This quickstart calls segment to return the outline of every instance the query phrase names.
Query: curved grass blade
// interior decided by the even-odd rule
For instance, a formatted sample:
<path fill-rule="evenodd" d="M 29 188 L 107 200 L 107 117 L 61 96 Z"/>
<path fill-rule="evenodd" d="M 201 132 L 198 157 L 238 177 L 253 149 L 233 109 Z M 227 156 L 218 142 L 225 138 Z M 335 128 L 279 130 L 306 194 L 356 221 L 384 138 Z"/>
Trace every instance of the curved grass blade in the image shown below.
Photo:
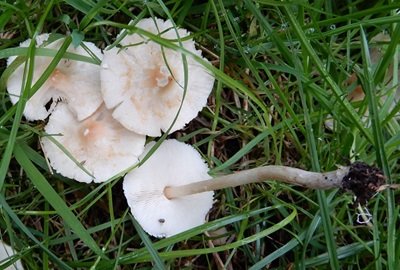
<path fill-rule="evenodd" d="M 149 237 L 136 220 L 132 215 L 131 219 L 134 226 L 138 234 L 142 240 L 148 252 L 149 252 L 153 262 L 156 269 L 164 269 L 165 267 L 164 263 L 159 254 L 155 248 Z"/>
<path fill-rule="evenodd" d="M 289 8 L 285 6 L 284 8 L 287 15 L 288 20 L 292 26 L 294 31 L 296 34 L 302 45 L 302 49 L 308 54 L 310 58 L 315 64 L 317 69 L 320 73 L 323 78 L 330 87 L 338 102 L 343 109 L 354 124 L 369 141 L 373 141 L 371 134 L 365 127 L 360 120 L 360 118 L 348 100 L 342 98 L 342 90 L 325 68 L 323 63 L 311 45 L 308 39 L 294 16 Z"/>
<path fill-rule="evenodd" d="M 249 268 L 249 270 L 253 270 L 264 269 L 275 260 L 281 257 L 288 252 L 292 250 L 301 243 L 301 242 L 305 237 L 305 233 L 302 233 L 302 234 L 295 238 L 294 238 L 287 243 L 270 254 Z"/>
<path fill-rule="evenodd" d="M 267 207 L 248 212 L 237 214 L 212 221 L 172 237 L 161 240 L 153 244 L 153 248 L 157 250 L 173 245 L 178 242 L 183 241 L 206 231 L 212 231 L 224 226 L 241 221 L 248 218 L 262 214 L 265 214 L 265 212 L 275 210 L 279 208 L 286 207 L 291 209 L 290 214 L 274 225 L 263 230 L 256 234 L 243 238 L 242 239 L 226 245 L 212 248 L 196 249 L 161 252 L 158 253 L 161 258 L 167 260 L 181 257 L 194 256 L 213 253 L 237 248 L 244 245 L 254 242 L 271 234 L 272 233 L 281 229 L 293 221 L 297 214 L 297 211 L 292 205 L 284 205 Z M 120 264 L 129 264 L 143 262 L 147 262 L 153 260 L 146 247 L 120 257 L 119 260 Z M 108 269 L 112 262 L 104 262 L 99 264 L 99 269 Z"/>
<path fill-rule="evenodd" d="M 40 246 L 42 250 L 48 254 L 58 266 L 62 269 L 66 269 L 71 270 L 72 268 L 67 265 L 63 262 L 54 254 L 43 245 L 30 231 L 22 222 L 14 212 L 8 204 L 3 195 L 3 194 L 0 193 L 0 204 L 1 208 L 3 208 L 18 227 L 20 229 L 31 239 L 39 246 Z"/>
<path fill-rule="evenodd" d="M 374 146 L 375 150 L 377 163 L 382 169 L 387 179 L 388 184 L 392 184 L 391 174 L 386 154 L 384 137 L 382 131 L 381 121 L 379 115 L 379 111 L 374 77 L 371 73 L 370 68 L 371 64 L 367 39 L 364 29 L 361 26 L 360 30 L 361 34 L 361 44 L 363 64 L 363 73 L 361 74 L 362 84 L 366 95 L 370 115 Z M 396 209 L 393 190 L 387 189 L 387 220 L 388 224 L 387 237 L 387 269 L 393 270 L 397 269 L 396 263 L 396 225 L 397 215 L 395 215 Z M 398 24 L 396 36 L 400 34 L 400 26 Z M 387 61 L 388 57 L 386 53 L 383 61 Z M 377 68 L 384 68 L 385 64 L 384 63 Z M 382 73 L 378 71 L 375 75 L 376 76 Z M 391 49 L 392 55 L 395 50 Z"/>
<path fill-rule="evenodd" d="M 19 163 L 26 173 L 28 177 L 36 187 L 43 196 L 71 228 L 90 249 L 99 256 L 106 259 L 106 257 L 95 241 L 72 212 L 61 198 L 47 181 L 45 178 L 29 159 L 25 153 L 20 146 L 16 143 L 14 150 L 15 157 Z"/>

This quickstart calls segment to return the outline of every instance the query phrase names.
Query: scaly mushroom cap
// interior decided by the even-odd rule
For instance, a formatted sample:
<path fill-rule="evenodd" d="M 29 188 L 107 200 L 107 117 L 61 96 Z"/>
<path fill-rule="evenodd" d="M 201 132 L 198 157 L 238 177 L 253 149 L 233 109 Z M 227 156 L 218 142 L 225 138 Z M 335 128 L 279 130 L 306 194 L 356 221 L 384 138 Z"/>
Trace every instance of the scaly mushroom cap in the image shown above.
<path fill-rule="evenodd" d="M 49 160 L 51 165 L 56 171 L 65 176 L 81 182 L 103 182 L 125 169 L 133 165 L 138 161 L 138 156 L 144 151 L 145 136 L 139 135 L 126 129 L 118 122 L 113 119 L 110 113 L 103 104 L 93 115 L 79 123 L 65 104 L 58 104 L 50 118 L 48 123 L 45 128 L 46 133 L 50 135 L 62 145 L 92 176 L 89 175 L 85 172 L 54 143 L 47 136 L 42 137 L 43 151 Z"/>
<path fill-rule="evenodd" d="M 4 262 L 3 261 L 16 254 L 16 253 L 11 246 L 6 245 L 4 242 L 0 241 L 0 264 L 1 266 Z M 17 260 L 15 263 L 4 269 L 5 270 L 14 270 L 18 269 L 20 270 L 24 269 L 20 260 Z"/>
<path fill-rule="evenodd" d="M 184 64 L 181 53 L 161 46 L 145 37 L 138 34 L 134 34 L 125 36 L 119 44 L 125 47 L 121 49 L 115 48 L 105 51 L 101 72 L 101 89 L 107 108 L 114 109 L 113 117 L 119 121 L 127 128 L 140 134 L 155 136 L 161 135 L 160 130 L 166 131 L 171 125 L 177 113 L 184 94 Z M 207 99 L 213 87 L 214 77 L 192 58 L 187 56 L 188 84 L 185 98 L 182 108 L 174 126 L 169 132 L 176 131 L 197 116 L 198 112 L 206 105 Z M 181 39 L 189 35 L 185 29 L 174 29 L 170 21 L 148 18 L 138 22 L 137 27 L 156 34 L 160 33 L 161 38 L 177 40 L 177 30 Z M 193 39 L 186 39 L 181 43 L 185 49 L 201 57 L 201 52 L 195 49 Z"/>
<path fill-rule="evenodd" d="M 145 231 L 154 236 L 159 237 L 168 237 L 174 235 L 202 224 L 205 222 L 205 217 L 213 203 L 213 192 L 206 192 L 182 197 L 169 200 L 164 196 L 163 191 L 166 186 L 180 185 L 211 178 L 208 174 L 208 168 L 198 152 L 190 146 L 175 140 L 166 140 L 160 146 L 142 165 L 126 175 L 123 184 L 124 193 L 131 211 L 135 218 L 141 225 Z M 142 159 L 156 143 L 152 142 L 147 145 L 144 152 L 139 159 Z"/>
<path fill-rule="evenodd" d="M 56 105 L 59 100 L 66 102 L 79 121 L 83 120 L 95 112 L 102 102 L 102 96 L 100 90 L 100 66 L 85 62 L 66 59 L 62 59 L 48 79 L 27 102 L 24 112 L 26 119 L 31 121 L 36 120 L 43 120 L 49 115 Z M 21 91 L 24 73 L 24 65 L 20 65 L 12 74 L 7 81 L 7 87 L 12 103 L 15 104 L 19 99 Z M 52 60 L 53 57 L 35 56 L 35 69 L 33 73 L 32 85 L 35 84 Z M 57 40 L 49 44 L 43 44 L 48 38 L 49 34 L 43 34 L 36 38 L 37 46 L 42 46 L 45 48 L 57 50 L 63 44 L 63 39 Z M 67 51 L 73 53 L 85 56 L 90 56 L 86 50 L 80 46 L 75 48 L 71 45 Z M 84 42 L 91 52 L 97 56 L 101 61 L 102 53 L 95 45 L 89 42 Z M 30 44 L 30 39 L 20 44 L 21 47 L 26 47 Z M 10 57 L 8 60 L 8 65 L 12 64 L 16 57 Z M 50 109 L 45 109 L 49 104 L 51 101 Z"/>

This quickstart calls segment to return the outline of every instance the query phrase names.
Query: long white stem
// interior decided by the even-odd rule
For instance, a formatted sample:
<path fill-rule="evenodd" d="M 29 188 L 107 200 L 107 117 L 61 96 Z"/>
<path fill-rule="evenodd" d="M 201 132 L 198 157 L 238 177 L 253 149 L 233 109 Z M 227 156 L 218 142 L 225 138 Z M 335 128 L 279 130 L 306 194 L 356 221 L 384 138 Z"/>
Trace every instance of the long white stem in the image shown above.
<path fill-rule="evenodd" d="M 261 182 L 268 180 L 277 180 L 287 183 L 294 184 L 314 189 L 325 189 L 341 187 L 343 177 L 348 174 L 350 167 L 341 167 L 337 170 L 324 173 L 311 172 L 300 169 L 284 166 L 271 165 L 242 171 L 228 175 L 222 176 L 207 180 L 201 181 L 179 186 L 169 186 L 164 189 L 164 195 L 169 199 L 180 197 L 203 192 L 221 189 L 229 187 L 233 187 L 245 184 Z"/>

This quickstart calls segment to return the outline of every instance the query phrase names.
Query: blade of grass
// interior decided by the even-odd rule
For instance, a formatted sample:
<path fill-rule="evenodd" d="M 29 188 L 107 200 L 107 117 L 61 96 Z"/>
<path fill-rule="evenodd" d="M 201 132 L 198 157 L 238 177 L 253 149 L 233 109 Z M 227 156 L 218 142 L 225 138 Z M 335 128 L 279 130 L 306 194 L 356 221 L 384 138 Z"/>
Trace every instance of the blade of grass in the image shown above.
<path fill-rule="evenodd" d="M 319 190 L 317 193 L 318 200 L 320 207 L 322 222 L 327 247 L 330 260 L 329 261 L 332 269 L 340 269 L 337 255 L 336 250 L 337 249 L 333 232 L 332 225 L 330 217 L 328 204 L 326 196 L 324 191 Z M 305 124 L 306 132 L 306 139 L 308 146 L 309 144 L 310 157 L 313 171 L 320 171 L 320 167 L 315 136 L 313 131 L 312 122 L 310 118 L 309 111 L 309 106 L 307 100 L 308 98 L 304 92 L 302 84 L 299 82 L 298 84 L 299 92 L 304 113 Z"/>
<path fill-rule="evenodd" d="M 394 16 L 383 16 L 378 18 L 374 18 L 366 20 L 357 21 L 350 24 L 347 24 L 343 26 L 321 33 L 323 37 L 324 36 L 328 36 L 339 35 L 346 32 L 351 30 L 358 29 L 361 27 L 374 27 L 378 26 L 391 24 L 400 22 L 400 16 L 396 15 L 392 15 Z"/>
<path fill-rule="evenodd" d="M 294 16 L 292 12 L 289 8 L 285 6 L 284 9 L 288 19 L 293 29 L 302 45 L 302 48 L 304 51 L 316 65 L 317 70 L 319 71 L 321 76 L 326 82 L 334 94 L 336 98 L 338 103 L 343 109 L 346 113 L 349 118 L 353 123 L 369 141 L 373 141 L 372 137 L 369 131 L 365 128 L 358 115 L 347 99 L 343 99 L 342 96 L 343 95 L 342 90 L 325 68 L 323 63 L 311 45 L 308 38 L 303 31 L 301 27 Z"/>
<path fill-rule="evenodd" d="M 270 90 L 265 87 L 264 82 L 260 76 L 258 70 L 254 66 L 248 55 L 246 55 L 245 51 L 240 42 L 238 36 L 241 33 L 236 33 L 234 26 L 235 21 L 230 11 L 225 10 L 223 5 L 222 0 L 219 0 L 220 7 L 227 26 L 242 57 L 245 62 L 247 67 L 251 70 L 252 74 L 256 79 L 258 83 L 259 88 L 263 90 L 273 105 L 280 115 L 284 118 L 284 114 L 280 105 L 273 96 L 270 92 Z M 297 116 L 289 105 L 287 100 L 283 93 L 280 91 L 280 87 L 274 89 L 280 94 L 278 94 L 283 100 L 284 105 L 287 109 L 291 117 L 295 122 L 299 122 Z M 265 105 L 264 105 L 260 107 L 266 116 L 269 112 Z M 291 125 L 287 126 L 293 135 L 295 139 L 297 136 Z M 273 39 L 278 43 L 284 43 L 278 38 Z M 283 53 L 286 51 L 282 48 L 281 53 Z"/>
<path fill-rule="evenodd" d="M 45 216 L 44 214 L 43 225 L 44 245 L 48 250 L 49 246 L 49 237 L 50 219 L 48 214 L 46 214 Z M 43 258 L 42 256 L 43 264 L 43 270 L 48 270 L 49 268 L 49 261 L 48 255 L 47 253 L 43 253 Z M 44 211 L 49 211 L 49 206 L 48 202 L 45 202 L 44 209 Z"/>
<path fill-rule="evenodd" d="M 89 1 L 68 0 L 67 0 L 63 1 L 65 2 L 84 14 L 90 14 L 91 10 L 95 7 L 95 3 L 93 2 L 90 4 L 88 4 Z M 102 20 L 102 17 L 98 15 L 95 16 L 96 20 Z"/>
<path fill-rule="evenodd" d="M 306 139 L 308 147 L 309 147 L 312 170 L 317 172 L 321 171 L 315 135 L 310 116 L 310 110 L 312 109 L 309 104 L 313 104 L 313 98 L 308 90 L 306 95 L 301 79 L 302 78 L 297 78 L 299 93 L 304 115 L 304 119 L 306 131 Z M 319 202 L 322 220 L 323 230 L 325 237 L 329 258 L 329 262 L 332 269 L 339 269 L 339 263 L 336 251 L 337 248 L 333 232 L 327 199 L 324 191 L 317 191 L 318 202 Z M 310 54 L 314 54 L 314 58 L 319 59 L 313 51 L 306 50 L 303 52 L 304 66 L 303 68 L 299 62 L 300 61 L 294 61 L 296 69 L 305 71 L 309 70 L 309 64 L 308 57 L 313 58 Z M 298 36 L 304 36 L 299 23 L 291 13 L 289 16 L 292 24 L 296 24 L 297 30 L 296 32 Z M 301 12 L 299 16 L 300 20 L 304 20 L 303 15 Z M 325 68 L 323 67 L 321 62 L 321 68 L 326 72 Z M 286 14 L 291 12 L 286 8 Z M 302 48 L 305 46 L 302 42 Z"/>
<path fill-rule="evenodd" d="M 178 258 L 182 257 L 195 256 L 233 249 L 256 241 L 269 235 L 274 232 L 279 230 L 293 221 L 297 214 L 296 210 L 293 206 L 285 204 L 283 205 L 268 207 L 263 208 L 218 219 L 179 234 L 175 236 L 164 239 L 154 243 L 153 247 L 157 250 L 173 245 L 178 242 L 186 240 L 205 231 L 212 231 L 229 224 L 235 223 L 245 219 L 283 207 L 286 207 L 292 210 L 289 215 L 272 226 L 265 229 L 256 234 L 244 238 L 238 241 L 222 246 L 212 248 L 196 249 L 161 252 L 158 253 L 161 258 L 166 260 Z M 140 262 L 144 262 L 153 260 L 151 256 L 146 248 L 140 249 L 120 257 L 119 260 L 121 264 L 130 264 Z M 110 262 L 101 262 L 99 265 L 99 269 L 109 269 Z"/>
<path fill-rule="evenodd" d="M 333 25 L 333 24 L 337 24 L 344 23 L 348 21 L 361 21 L 366 17 L 372 15 L 378 14 L 379 13 L 383 13 L 386 11 L 396 10 L 399 6 L 398 3 L 389 3 L 391 4 L 377 5 L 365 9 L 359 10 L 355 10 L 355 11 L 348 14 L 343 14 L 337 15 L 334 17 L 323 20 L 318 21 L 318 23 L 320 27 Z M 315 9 L 312 5 L 308 5 L 306 6 L 302 4 L 304 6 L 316 12 L 323 14 L 324 12 L 320 9 Z M 360 26 L 356 27 L 354 28 L 360 28 L 358 27 Z"/>
<path fill-rule="evenodd" d="M 26 75 L 26 80 L 23 80 L 27 83 L 22 85 L 23 89 L 21 100 L 18 104 L 16 110 L 11 130 L 6 147 L 1 159 L 0 164 L 0 191 L 2 191 L 6 175 L 8 171 L 9 166 L 17 135 L 26 101 L 27 96 L 30 88 L 30 84 L 32 80 L 33 76 L 34 56 L 35 49 L 34 42 L 31 42 L 28 53 L 29 53 L 29 61 L 25 65 L 25 70 L 29 71 L 23 74 Z"/>
<path fill-rule="evenodd" d="M 89 248 L 99 256 L 107 258 L 99 247 L 96 242 L 86 230 L 81 223 L 64 202 L 45 178 L 35 166 L 31 162 L 18 144 L 16 144 L 14 150 L 15 157 L 19 163 L 26 173 L 29 178 L 41 193 L 43 196 L 64 220 L 74 231 Z"/>
<path fill-rule="evenodd" d="M 16 48 L 10 48 L 4 49 L 0 51 L 0 59 L 5 58 L 7 58 L 13 56 L 25 56 L 30 48 L 22 47 L 18 47 Z M 99 61 L 91 57 L 77 54 L 69 52 L 65 52 L 62 56 L 63 59 L 67 59 L 84 62 L 98 65 L 101 63 Z M 42 48 L 36 48 L 35 55 L 40 56 L 46 56 L 54 58 L 57 54 L 59 51 L 59 49 L 55 50 L 56 49 Z M 23 58 L 22 61 L 20 62 L 23 62 Z"/>
<path fill-rule="evenodd" d="M 127 217 L 123 218 L 120 218 L 116 219 L 112 222 L 110 221 L 87 229 L 87 232 L 91 234 L 93 233 L 97 233 L 103 230 L 111 229 L 113 227 L 121 223 L 127 222 L 130 219 Z M 72 234 L 68 236 L 64 236 L 56 239 L 51 239 L 49 243 L 50 246 L 57 245 L 64 243 L 68 241 L 71 241 L 80 239 L 80 236 L 76 234 Z"/>
<path fill-rule="evenodd" d="M 254 242 L 259 239 L 263 238 L 280 229 L 290 223 L 295 217 L 297 211 L 293 211 L 290 215 L 274 225 L 263 230 L 256 234 L 246 237 L 242 239 L 226 245 L 212 248 L 197 249 L 166 252 L 159 253 L 161 258 L 170 259 L 189 256 L 214 253 L 226 250 L 234 249 L 247 244 Z M 135 261 L 139 262 L 142 261 L 149 261 L 151 257 L 148 255 L 142 255 L 144 256 L 137 257 Z"/>
<path fill-rule="evenodd" d="M 135 227 L 136 231 L 142 240 L 151 257 L 153 262 L 156 269 L 164 269 L 165 267 L 164 263 L 156 249 L 151 241 L 149 237 L 144 231 L 140 225 L 132 215 L 131 217 L 132 223 Z"/>
<path fill-rule="evenodd" d="M 305 237 L 305 233 L 303 233 L 297 237 L 292 239 L 284 245 L 265 257 L 261 260 L 249 268 L 249 270 L 253 270 L 264 269 L 274 261 L 279 258 L 283 256 L 285 254 L 291 251 L 293 251 L 294 248 L 299 245 L 304 238 Z"/>
<path fill-rule="evenodd" d="M 357 243 L 353 243 L 348 245 L 340 247 L 337 249 L 338 259 L 343 259 L 349 256 L 353 256 L 354 254 L 358 254 L 365 250 L 365 245 L 363 244 Z M 329 263 L 330 258 L 329 254 L 325 253 L 312 258 L 306 259 L 305 263 L 307 268 L 307 269 L 314 268 L 325 265 L 325 264 Z M 371 246 L 373 245 L 373 241 L 368 241 L 370 242 L 366 242 L 367 246 Z M 335 269 L 343 269 L 339 267 Z"/>
<path fill-rule="evenodd" d="M 393 56 L 398 47 L 398 46 L 400 39 L 400 23 L 398 24 L 397 24 L 395 28 L 391 34 L 391 39 L 389 44 L 382 58 L 377 67 L 373 76 L 375 84 L 379 83 L 379 82 L 383 81 L 385 74 L 386 73 L 389 66 L 393 61 Z M 365 31 L 361 31 L 361 35 L 365 35 Z M 364 40 L 362 40 L 363 44 Z M 363 29 L 362 26 L 361 29 Z"/>
<path fill-rule="evenodd" d="M 225 62 L 225 44 L 223 31 L 221 22 L 219 18 L 217 9 L 214 1 L 209 2 L 211 6 L 215 16 L 220 40 L 219 47 L 220 45 L 219 65 L 219 69 L 224 72 Z M 217 86 L 215 92 L 215 106 L 212 125 L 211 127 L 211 131 L 215 133 L 218 123 L 221 106 L 221 103 L 222 83 L 219 79 L 217 82 Z M 209 157 L 213 148 L 213 140 L 210 140 L 210 142 L 208 145 L 208 155 Z"/>
<path fill-rule="evenodd" d="M 10 217 L 13 221 L 16 226 L 22 231 L 32 240 L 45 252 L 51 257 L 54 263 L 58 265 L 61 269 L 66 269 L 71 270 L 73 269 L 63 262 L 54 254 L 43 245 L 31 232 L 23 223 L 14 212 L 8 204 L 3 194 L 0 193 L 0 205 Z"/>
<path fill-rule="evenodd" d="M 378 164 L 382 169 L 387 179 L 388 184 L 392 183 L 390 170 L 385 150 L 385 143 L 382 131 L 381 121 L 379 117 L 379 112 L 376 92 L 375 81 L 370 69 L 371 63 L 367 38 L 364 30 L 361 26 L 360 30 L 361 36 L 361 44 L 363 64 L 362 83 L 363 89 L 365 92 L 367 98 L 373 136 L 373 142 L 376 155 L 376 159 Z M 397 217 L 395 214 L 395 203 L 393 191 L 388 188 L 387 195 L 387 201 L 388 228 L 387 235 L 388 233 L 387 242 L 387 269 L 393 270 L 397 269 L 395 256 L 396 254 L 396 223 Z M 395 52 L 392 49 L 392 54 Z M 400 31 L 399 27 L 397 31 Z"/>
<path fill-rule="evenodd" d="M 249 142 L 238 151 L 231 157 L 222 164 L 214 168 L 209 171 L 210 174 L 214 174 L 219 171 L 221 171 L 228 168 L 238 161 L 239 160 L 246 154 L 250 152 L 253 148 L 264 140 L 273 133 L 282 128 L 287 123 L 280 123 L 275 125 L 270 129 L 266 129 Z"/>
<path fill-rule="evenodd" d="M 16 140 L 16 138 L 26 101 L 30 90 L 33 77 L 34 64 L 35 52 L 35 38 L 41 30 L 47 16 L 54 5 L 54 1 L 50 0 L 45 9 L 42 15 L 36 28 L 27 53 L 29 61 L 25 65 L 25 69 L 24 78 L 22 86 L 22 94 L 21 101 L 18 103 L 12 127 L 7 145 L 0 162 L 0 191 L 3 190 L 3 186 L 8 169 L 11 159 L 11 157 Z"/>

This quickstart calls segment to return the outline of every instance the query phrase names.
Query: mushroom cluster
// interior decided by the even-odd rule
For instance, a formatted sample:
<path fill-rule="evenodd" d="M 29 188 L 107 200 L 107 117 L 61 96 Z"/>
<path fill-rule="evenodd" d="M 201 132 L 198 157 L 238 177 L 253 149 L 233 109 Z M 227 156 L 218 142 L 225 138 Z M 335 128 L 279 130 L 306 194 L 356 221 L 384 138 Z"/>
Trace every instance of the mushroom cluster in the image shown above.
<path fill-rule="evenodd" d="M 68 47 L 67 52 L 89 57 L 93 54 L 102 61 L 100 65 L 67 59 L 62 59 L 47 80 L 27 102 L 24 111 L 25 118 L 31 121 L 48 119 L 44 135 L 41 139 L 43 150 L 53 169 L 64 176 L 83 182 L 103 182 L 136 164 L 139 156 L 144 150 L 146 136 L 160 136 L 162 130 L 172 132 L 181 128 L 195 117 L 205 105 L 214 83 L 214 77 L 191 57 L 185 57 L 179 52 L 165 48 L 141 35 L 125 33 L 118 48 L 106 49 L 104 54 L 93 43 L 83 42 L 84 46 Z M 174 29 L 172 22 L 149 17 L 138 22 L 137 27 L 173 42 L 185 38 L 182 45 L 186 50 L 200 57 L 202 53 L 195 49 L 194 41 L 188 37 L 189 33 L 183 29 Z M 11 101 L 15 104 L 22 95 L 24 72 L 24 68 L 22 64 L 10 76 L 7 83 L 7 88 Z M 36 46 L 57 51 L 63 43 L 64 38 L 52 41 L 49 34 L 41 34 L 36 39 Z M 37 81 L 51 62 L 51 57 L 35 56 L 35 69 L 33 73 L 33 85 Z M 21 43 L 21 47 L 29 46 L 31 39 Z M 8 65 L 13 63 L 17 57 L 9 57 Z"/>
<path fill-rule="evenodd" d="M 93 43 L 83 42 L 84 46 L 68 47 L 67 52 L 89 57 L 94 54 L 101 61 L 101 65 L 72 60 L 63 58 L 43 85 L 34 93 L 29 93 L 30 98 L 26 103 L 24 115 L 27 120 L 31 121 L 48 119 L 44 134 L 41 138 L 42 149 L 52 168 L 63 176 L 82 182 L 103 182 L 129 169 L 150 151 L 155 143 L 150 143 L 145 147 L 146 136 L 158 137 L 164 132 L 171 133 L 182 128 L 195 117 L 206 104 L 207 99 L 213 88 L 214 77 L 192 57 L 201 57 L 201 52 L 195 48 L 194 42 L 186 30 L 175 28 L 172 22 L 156 18 L 147 18 L 138 22 L 135 26 L 168 41 L 179 44 L 188 54 L 165 47 L 142 35 L 125 31 L 118 36 L 120 40 L 118 47 L 108 48 L 102 53 Z M 135 197 L 147 186 L 153 186 L 153 190 L 145 194 L 157 193 L 162 195 L 164 186 L 177 183 L 159 178 L 164 170 L 172 170 L 181 163 L 185 164 L 181 177 L 175 176 L 173 180 L 181 179 L 180 184 L 187 184 L 199 179 L 208 179 L 208 168 L 197 152 L 188 145 L 167 139 L 150 159 L 126 177 L 124 187 L 132 213 L 150 234 L 160 237 L 172 235 L 201 224 L 205 222 L 205 217 L 212 204 L 213 192 L 189 196 L 172 202 L 163 197 L 153 201 L 151 206 L 160 209 L 169 208 L 161 214 L 156 211 L 140 210 L 135 206 L 147 204 Z M 23 95 L 24 83 L 24 65 L 17 67 L 8 80 L 7 87 L 11 102 L 16 104 Z M 36 46 L 57 51 L 62 46 L 64 39 L 51 41 L 50 34 L 41 34 L 35 40 Z M 52 60 L 51 57 L 35 56 L 35 69 L 33 73 L 33 84 L 37 82 Z M 198 212 L 179 225 L 172 220 L 181 220 L 195 203 Z M 174 156 L 177 149 L 187 149 L 170 162 L 164 162 L 165 155 Z M 28 40 L 20 44 L 21 47 L 28 47 L 32 40 Z M 15 61 L 16 57 L 9 57 L 8 66 Z M 194 164 L 196 169 L 186 167 L 188 162 Z"/>

